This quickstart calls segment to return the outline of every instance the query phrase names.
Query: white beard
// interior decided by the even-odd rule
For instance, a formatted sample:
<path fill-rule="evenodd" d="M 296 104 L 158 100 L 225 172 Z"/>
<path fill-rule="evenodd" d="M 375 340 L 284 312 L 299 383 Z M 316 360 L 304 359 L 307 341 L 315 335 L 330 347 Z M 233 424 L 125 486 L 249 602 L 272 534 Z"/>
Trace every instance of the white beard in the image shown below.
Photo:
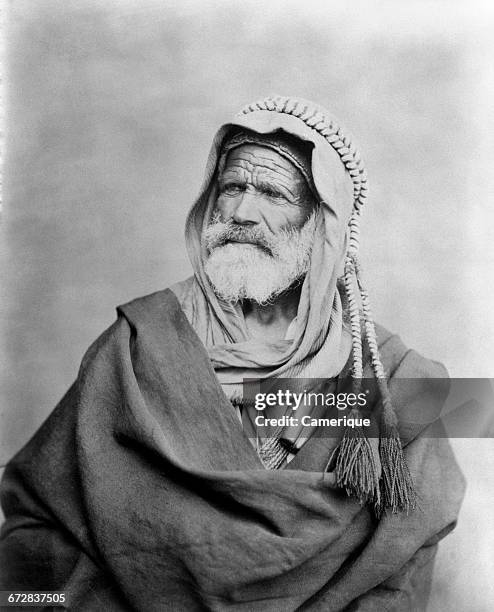
<path fill-rule="evenodd" d="M 209 256 L 205 263 L 205 271 L 217 296 L 225 301 L 234 303 L 244 299 L 249 299 L 261 304 L 268 304 L 297 281 L 302 280 L 309 268 L 312 246 L 316 224 L 316 212 L 314 211 L 301 229 L 282 230 L 279 234 L 269 234 L 257 227 L 240 226 L 230 221 L 223 223 L 215 217 L 203 235 Z M 234 237 L 251 241 L 255 244 L 226 241 Z"/>

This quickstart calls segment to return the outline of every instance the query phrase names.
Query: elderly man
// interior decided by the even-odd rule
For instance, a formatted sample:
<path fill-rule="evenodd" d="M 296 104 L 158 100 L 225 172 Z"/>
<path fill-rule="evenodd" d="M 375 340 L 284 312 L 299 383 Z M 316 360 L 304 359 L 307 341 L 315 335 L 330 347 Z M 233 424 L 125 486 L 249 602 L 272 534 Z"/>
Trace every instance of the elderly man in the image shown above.
<path fill-rule="evenodd" d="M 405 348 L 398 337 L 374 325 L 358 259 L 358 221 L 367 193 L 366 173 L 356 148 L 329 114 L 309 102 L 274 96 L 248 106 L 215 135 L 204 184 L 187 220 L 186 239 L 195 275 L 180 284 L 119 307 L 117 320 L 95 343 L 84 357 L 78 378 L 40 430 L 9 464 L 2 484 L 2 502 L 7 519 L 2 531 L 3 589 L 62 590 L 73 609 L 202 610 L 424 610 L 437 543 L 455 525 L 464 484 L 446 440 L 430 434 L 432 419 L 417 418 L 425 403 L 439 409 L 446 390 L 443 367 Z M 288 381 L 288 388 L 329 392 L 361 388 L 362 378 L 374 376 L 378 391 L 368 407 L 373 427 L 339 427 L 337 435 L 320 435 L 317 419 L 321 408 L 308 401 L 299 410 L 309 420 L 287 419 L 286 406 L 269 405 L 264 412 L 270 425 L 259 430 L 256 410 L 244 392 L 243 381 Z M 419 385 L 399 385 L 400 379 L 419 379 Z M 363 416 L 354 403 L 349 416 Z"/>

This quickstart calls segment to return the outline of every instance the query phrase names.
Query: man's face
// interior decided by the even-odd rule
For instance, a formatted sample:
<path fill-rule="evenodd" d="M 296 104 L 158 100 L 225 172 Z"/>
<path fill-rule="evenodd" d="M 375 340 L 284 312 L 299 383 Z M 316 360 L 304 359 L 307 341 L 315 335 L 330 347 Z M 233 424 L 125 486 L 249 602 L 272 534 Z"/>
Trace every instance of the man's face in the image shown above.
<path fill-rule="evenodd" d="M 278 295 L 304 276 L 310 264 L 310 256 L 316 221 L 314 198 L 301 172 L 289 161 L 271 149 L 256 145 L 244 145 L 232 150 L 228 156 L 225 167 L 218 179 L 218 195 L 212 220 L 204 235 L 205 244 L 209 254 L 205 264 L 205 270 L 217 294 L 227 301 L 234 302 L 245 299 L 250 299 L 262 304 L 270 302 Z"/>
<path fill-rule="evenodd" d="M 222 221 L 232 220 L 238 224 L 250 226 L 261 226 L 275 235 L 280 229 L 301 228 L 314 209 L 314 199 L 302 174 L 291 162 L 270 148 L 254 145 L 243 145 L 232 150 L 228 155 L 225 167 L 218 180 L 219 194 L 216 204 L 216 208 Z"/>

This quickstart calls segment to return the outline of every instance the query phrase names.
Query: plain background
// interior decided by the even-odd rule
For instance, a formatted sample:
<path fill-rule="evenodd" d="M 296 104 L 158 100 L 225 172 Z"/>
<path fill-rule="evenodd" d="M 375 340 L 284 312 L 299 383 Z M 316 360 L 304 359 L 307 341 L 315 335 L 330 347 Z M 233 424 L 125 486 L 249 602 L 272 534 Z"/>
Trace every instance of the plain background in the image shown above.
<path fill-rule="evenodd" d="M 362 256 L 376 320 L 401 335 L 406 344 L 446 364 L 453 377 L 490 377 L 493 373 L 492 339 L 494 334 L 492 271 L 494 252 L 488 237 L 493 235 L 494 151 L 492 45 L 494 14 L 488 1 L 440 1 L 302 2 L 282 1 L 18 0 L 7 2 L 6 87 L 6 154 L 3 220 L 0 230 L 1 320 L 0 364 L 2 448 L 2 464 L 33 434 L 75 377 L 82 356 L 89 345 L 114 319 L 116 305 L 167 286 L 191 273 L 182 239 L 185 216 L 199 188 L 212 136 L 219 125 L 244 104 L 271 93 L 299 95 L 327 106 L 355 134 L 368 166 L 371 192 L 363 220 Z M 430 610 L 488 611 L 494 600 L 494 520 L 494 446 L 491 440 L 454 440 L 454 447 L 470 484 L 458 528 L 440 547 Z"/>

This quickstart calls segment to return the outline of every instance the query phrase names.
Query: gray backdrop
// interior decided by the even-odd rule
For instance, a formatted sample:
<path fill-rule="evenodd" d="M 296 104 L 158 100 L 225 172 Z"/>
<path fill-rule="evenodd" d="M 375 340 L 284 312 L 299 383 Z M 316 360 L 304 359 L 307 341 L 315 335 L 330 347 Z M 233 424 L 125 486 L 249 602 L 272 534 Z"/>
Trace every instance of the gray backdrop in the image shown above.
<path fill-rule="evenodd" d="M 198 190 L 211 138 L 219 124 L 245 103 L 270 93 L 299 95 L 327 106 L 355 134 L 368 165 L 371 193 L 363 221 L 362 255 L 376 318 L 425 355 L 444 362 L 453 377 L 489 377 L 494 370 L 491 343 L 494 327 L 490 306 L 494 297 L 490 277 L 494 253 L 488 241 L 492 223 L 494 141 L 491 111 L 494 80 L 491 72 L 493 13 L 487 1 L 325 2 L 90 0 L 17 0 L 8 2 L 6 159 L 0 269 L 2 282 L 0 378 L 3 463 L 31 436 L 75 377 L 81 357 L 92 340 L 113 321 L 117 304 L 166 286 L 190 273 L 182 236 L 185 215 Z M 458 531 L 446 540 L 440 552 L 431 610 L 488 611 L 493 600 L 494 536 L 489 516 L 494 501 L 492 440 L 453 442 L 470 484 Z"/>

